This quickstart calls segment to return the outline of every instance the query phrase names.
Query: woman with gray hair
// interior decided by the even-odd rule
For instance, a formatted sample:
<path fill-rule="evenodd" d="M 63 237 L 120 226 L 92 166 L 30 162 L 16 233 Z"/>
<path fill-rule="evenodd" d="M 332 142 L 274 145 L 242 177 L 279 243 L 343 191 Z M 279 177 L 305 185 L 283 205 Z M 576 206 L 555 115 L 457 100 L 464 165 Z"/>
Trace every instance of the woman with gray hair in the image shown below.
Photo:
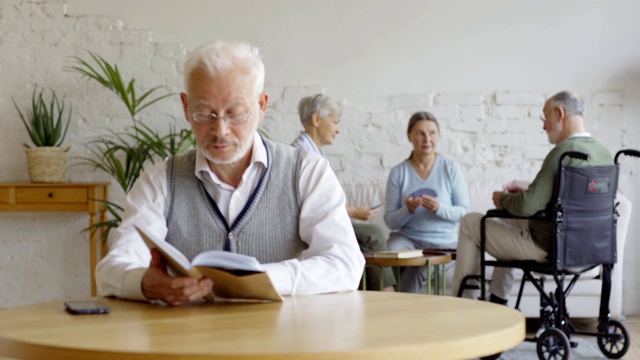
<path fill-rule="evenodd" d="M 342 112 L 342 105 L 337 101 L 324 94 L 318 94 L 302 98 L 299 103 L 298 108 L 300 119 L 304 129 L 292 144 L 293 146 L 324 157 L 321 147 L 333 144 L 334 139 L 340 132 L 340 124 Z M 360 247 L 363 252 L 382 251 L 386 250 L 386 240 L 384 234 L 380 228 L 373 224 L 352 224 Z M 379 289 L 380 280 L 382 276 L 382 289 L 386 291 L 393 291 L 395 280 L 392 270 L 387 268 L 370 267 L 366 269 L 368 278 L 373 289 Z M 374 209 L 367 206 L 347 206 L 347 211 L 350 217 L 358 220 L 367 221 L 378 212 L 380 208 Z"/>
<path fill-rule="evenodd" d="M 328 96 L 323 94 L 317 94 L 317 95 L 305 97 L 300 100 L 298 107 L 301 122 L 304 128 L 298 137 L 291 145 L 325 157 L 320 147 L 333 144 L 334 139 L 340 132 L 339 124 L 341 119 L 342 112 L 342 108 L 341 104 Z"/>
<path fill-rule="evenodd" d="M 440 129 L 438 121 L 430 112 L 422 111 L 412 114 L 407 129 L 407 138 L 413 148 L 410 157 L 391 169 L 388 179 L 385 203 L 386 207 L 384 218 L 386 225 L 392 230 L 388 243 L 389 250 L 435 249 L 451 249 L 457 246 L 457 225 L 469 211 L 470 205 L 467 186 L 461 168 L 457 162 L 437 152 L 437 146 L 440 139 Z M 400 281 L 402 292 L 424 292 L 428 290 L 425 286 L 427 275 L 426 268 L 407 267 L 402 274 Z M 453 269 L 449 264 L 447 271 Z"/>

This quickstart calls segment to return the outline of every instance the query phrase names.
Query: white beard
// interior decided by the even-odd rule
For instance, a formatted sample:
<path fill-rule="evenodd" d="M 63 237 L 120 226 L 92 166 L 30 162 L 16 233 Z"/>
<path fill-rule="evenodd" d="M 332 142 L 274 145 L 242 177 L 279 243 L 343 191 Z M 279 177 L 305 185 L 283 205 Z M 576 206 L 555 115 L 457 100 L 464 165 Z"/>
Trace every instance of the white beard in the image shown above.
<path fill-rule="evenodd" d="M 207 160 L 216 165 L 226 165 L 234 163 L 238 161 L 245 156 L 249 149 L 253 143 L 253 135 L 254 137 L 260 122 L 255 120 L 250 133 L 251 133 L 251 138 L 246 140 L 248 141 L 237 149 L 235 153 L 231 157 L 227 159 L 223 159 L 217 158 L 211 155 L 206 149 L 199 146 L 200 151 Z"/>

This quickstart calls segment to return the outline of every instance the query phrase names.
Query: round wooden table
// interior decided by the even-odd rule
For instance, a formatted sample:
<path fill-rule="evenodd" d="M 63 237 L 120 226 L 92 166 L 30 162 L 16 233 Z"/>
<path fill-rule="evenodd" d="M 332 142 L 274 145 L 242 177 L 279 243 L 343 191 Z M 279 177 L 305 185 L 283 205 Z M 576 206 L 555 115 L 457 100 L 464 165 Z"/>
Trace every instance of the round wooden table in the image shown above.
<path fill-rule="evenodd" d="M 525 318 L 513 309 L 485 302 L 442 296 L 379 292 L 347 292 L 334 294 L 286 297 L 285 303 L 249 304 L 220 304 L 202 303 L 190 306 L 172 307 L 101 298 L 113 311 L 107 315 L 70 315 L 64 311 L 63 300 L 8 309 L 0 311 L 0 355 L 20 359 L 160 359 L 452 359 L 468 359 L 500 352 L 515 346 L 525 338 Z"/>

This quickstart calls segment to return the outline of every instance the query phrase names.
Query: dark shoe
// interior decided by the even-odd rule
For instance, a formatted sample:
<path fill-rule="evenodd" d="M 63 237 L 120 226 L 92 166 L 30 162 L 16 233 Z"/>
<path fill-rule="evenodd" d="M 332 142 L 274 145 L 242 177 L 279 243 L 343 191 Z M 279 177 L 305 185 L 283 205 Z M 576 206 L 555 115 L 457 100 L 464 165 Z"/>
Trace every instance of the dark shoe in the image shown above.
<path fill-rule="evenodd" d="M 498 297 L 493 294 L 491 294 L 490 297 L 490 302 L 502 305 L 507 305 L 508 301 L 508 300 Z"/>

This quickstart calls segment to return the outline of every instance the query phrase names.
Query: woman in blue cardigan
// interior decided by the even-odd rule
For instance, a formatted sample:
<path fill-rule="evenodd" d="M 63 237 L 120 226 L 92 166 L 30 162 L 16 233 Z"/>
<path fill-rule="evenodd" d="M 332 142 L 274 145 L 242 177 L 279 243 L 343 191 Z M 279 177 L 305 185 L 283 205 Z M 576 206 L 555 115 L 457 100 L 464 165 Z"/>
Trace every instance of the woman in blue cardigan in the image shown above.
<path fill-rule="evenodd" d="M 426 111 L 413 114 L 409 121 L 407 136 L 413 147 L 410 157 L 392 169 L 387 183 L 384 221 L 392 231 L 388 243 L 388 250 L 402 250 L 432 248 L 455 249 L 457 245 L 457 227 L 463 216 L 469 212 L 470 206 L 467 185 L 460 167 L 454 160 L 444 157 L 436 152 L 437 145 L 440 138 L 440 130 L 438 122 L 432 114 Z M 401 290 L 407 292 L 424 292 L 427 272 L 425 268 L 408 267 L 403 271 L 401 282 Z"/>

